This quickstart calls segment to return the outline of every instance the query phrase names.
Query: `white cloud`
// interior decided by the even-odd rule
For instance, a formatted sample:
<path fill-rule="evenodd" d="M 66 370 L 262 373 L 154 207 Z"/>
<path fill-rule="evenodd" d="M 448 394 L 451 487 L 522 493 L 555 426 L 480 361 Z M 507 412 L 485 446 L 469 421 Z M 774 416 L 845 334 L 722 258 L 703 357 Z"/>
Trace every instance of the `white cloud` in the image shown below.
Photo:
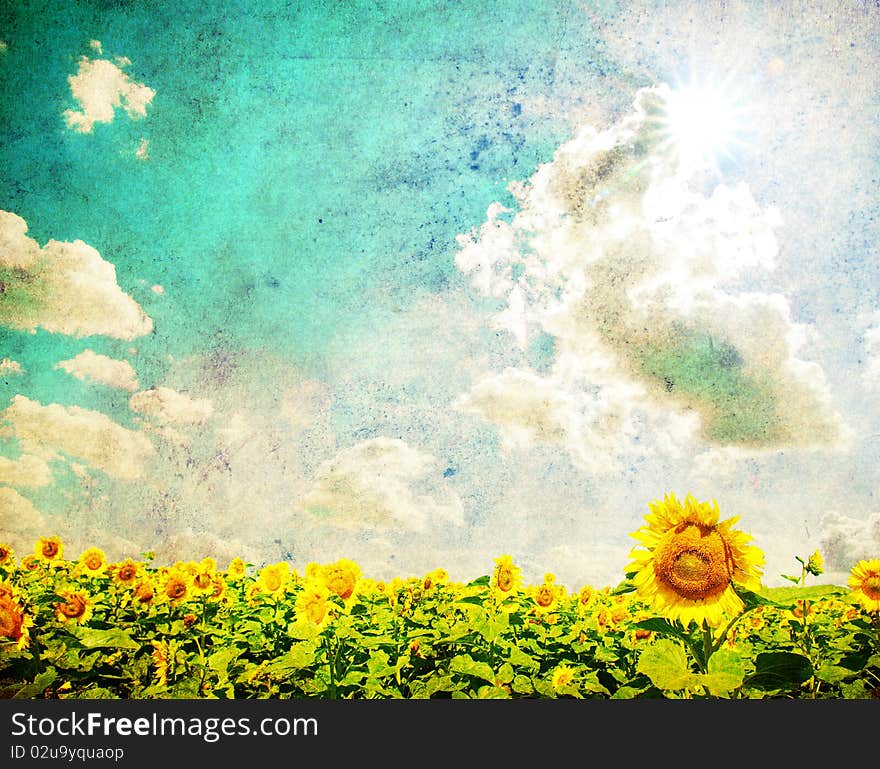
<path fill-rule="evenodd" d="M 167 387 L 158 387 L 133 394 L 129 401 L 130 409 L 147 417 L 159 426 L 178 425 L 196 426 L 203 424 L 212 416 L 214 409 L 210 399 L 194 399 L 186 394 Z"/>
<path fill-rule="evenodd" d="M 99 334 L 121 339 L 132 339 L 152 331 L 152 322 L 139 305 L 117 285 L 115 266 L 101 258 L 97 250 L 80 240 L 71 243 L 49 240 L 42 249 L 35 240 L 27 236 L 27 224 L 22 218 L 10 212 L 0 211 L 0 272 L 3 276 L 4 301 L 0 304 L 0 325 L 33 332 L 39 327 L 51 332 L 81 337 Z"/>
<path fill-rule="evenodd" d="M 24 371 L 21 365 L 16 361 L 4 357 L 0 362 L 0 376 L 23 375 Z"/>
<path fill-rule="evenodd" d="M 17 437 L 26 453 L 62 452 L 78 459 L 114 477 L 122 479 L 135 479 L 143 474 L 145 462 L 155 452 L 151 442 L 143 435 L 120 425 L 101 413 L 74 406 L 67 407 L 56 404 L 42 405 L 21 395 L 15 395 L 10 406 L 0 413 L 0 435 Z"/>
<path fill-rule="evenodd" d="M 77 73 L 68 77 L 71 93 L 80 106 L 79 110 L 65 110 L 64 117 L 69 128 L 81 133 L 91 133 L 95 123 L 110 123 L 114 118 L 116 109 L 122 106 L 131 119 L 143 117 L 155 94 L 154 90 L 131 79 L 121 68 L 130 64 L 129 59 L 119 58 L 116 64 L 106 59 L 93 59 L 83 56 L 79 61 Z"/>
<path fill-rule="evenodd" d="M 11 488 L 0 486 L 0 536 L 5 542 L 10 539 L 9 534 L 20 535 L 24 532 L 38 532 L 45 522 L 43 517 L 31 501 Z M 32 544 L 32 540 L 28 543 Z"/>
<path fill-rule="evenodd" d="M 666 144 L 659 119 L 670 89 L 661 86 L 639 90 L 632 113 L 605 132 L 584 126 L 525 182 L 508 186 L 519 207 L 512 217 L 497 203 L 489 207 L 485 224 L 460 238 L 456 264 L 482 294 L 507 301 L 494 320 L 525 348 L 540 333 L 553 336 L 554 350 L 550 373 L 538 375 L 524 369 L 486 376 L 459 402 L 502 426 L 507 443 L 549 439 L 567 445 L 584 464 L 599 449 L 611 460 L 636 436 L 644 448 L 652 432 L 634 427 L 666 418 L 672 422 L 659 427 L 666 449 L 695 438 L 694 426 L 708 444 L 752 447 L 837 445 L 847 434 L 830 398 L 820 367 L 796 357 L 805 337 L 804 328 L 792 321 L 785 296 L 742 290 L 737 283 L 774 269 L 778 248 L 775 232 L 781 218 L 775 209 L 760 210 L 745 184 L 716 186 L 709 196 L 693 189 L 692 176 L 681 168 Z"/>
<path fill-rule="evenodd" d="M 44 487 L 52 483 L 52 470 L 44 457 L 34 454 L 22 454 L 15 460 L 0 455 L 0 483 L 15 487 L 34 488 Z"/>
<path fill-rule="evenodd" d="M 138 385 L 135 370 L 127 361 L 114 359 L 97 353 L 87 348 L 72 359 L 59 362 L 54 368 L 64 370 L 78 379 L 100 383 L 108 386 L 133 392 L 138 389 Z"/>
<path fill-rule="evenodd" d="M 422 530 L 439 521 L 459 525 L 463 523 L 463 511 L 460 499 L 452 492 L 443 488 L 440 467 L 435 457 L 411 447 L 402 440 L 381 437 L 364 441 L 338 452 L 336 456 L 319 467 L 313 487 L 296 504 L 296 510 L 309 514 L 319 521 L 346 528 L 382 528 Z"/>
<path fill-rule="evenodd" d="M 829 512 L 820 523 L 821 529 L 819 543 L 819 549 L 824 559 L 828 580 L 837 577 L 836 583 L 844 583 L 854 565 L 860 560 L 880 557 L 880 513 L 875 513 L 864 519 L 856 519 L 837 512 Z"/>

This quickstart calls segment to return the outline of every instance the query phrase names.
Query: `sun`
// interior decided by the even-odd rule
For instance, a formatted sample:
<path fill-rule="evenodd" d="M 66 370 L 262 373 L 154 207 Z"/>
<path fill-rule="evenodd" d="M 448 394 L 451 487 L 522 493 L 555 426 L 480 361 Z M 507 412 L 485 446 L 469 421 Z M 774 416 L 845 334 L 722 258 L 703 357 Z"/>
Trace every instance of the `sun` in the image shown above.
<path fill-rule="evenodd" d="M 685 175 L 708 169 L 721 176 L 721 166 L 745 146 L 749 125 L 749 112 L 746 101 L 733 86 L 729 78 L 718 82 L 691 77 L 688 81 L 678 83 L 673 86 L 664 85 L 660 90 L 662 100 L 653 119 L 657 133 L 659 148 L 677 164 L 679 172 Z"/>

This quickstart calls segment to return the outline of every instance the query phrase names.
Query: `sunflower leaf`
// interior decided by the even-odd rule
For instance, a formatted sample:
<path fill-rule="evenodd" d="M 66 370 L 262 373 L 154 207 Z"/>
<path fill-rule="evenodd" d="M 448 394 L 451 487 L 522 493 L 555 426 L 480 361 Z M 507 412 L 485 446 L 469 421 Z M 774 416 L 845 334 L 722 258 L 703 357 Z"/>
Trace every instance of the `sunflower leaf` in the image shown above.
<path fill-rule="evenodd" d="M 681 690 L 691 688 L 700 683 L 700 676 L 691 672 L 685 650 L 679 645 L 669 640 L 659 639 L 654 645 L 647 648 L 640 654 L 637 666 L 637 671 L 647 676 L 656 687 L 662 690 Z"/>
<path fill-rule="evenodd" d="M 673 625 L 666 619 L 659 617 L 653 617 L 633 623 L 633 627 L 652 631 L 663 635 L 667 635 L 678 639 L 690 644 L 692 639 L 688 634 Z"/>
<path fill-rule="evenodd" d="M 745 679 L 744 684 L 752 688 L 767 691 L 796 687 L 813 676 L 814 672 L 812 664 L 809 659 L 799 654 L 788 652 L 764 652 L 757 655 L 755 661 L 755 673 Z"/>
<path fill-rule="evenodd" d="M 725 696 L 742 685 L 744 678 L 744 665 L 740 655 L 731 649 L 720 649 L 711 656 L 708 663 L 708 672 L 703 678 L 703 683 L 711 694 L 717 696 Z"/>
<path fill-rule="evenodd" d="M 140 648 L 140 644 L 135 641 L 128 633 L 119 628 L 103 629 L 97 629 L 85 627 L 77 627 L 71 632 L 83 646 L 90 649 L 103 648 L 136 649 Z"/>

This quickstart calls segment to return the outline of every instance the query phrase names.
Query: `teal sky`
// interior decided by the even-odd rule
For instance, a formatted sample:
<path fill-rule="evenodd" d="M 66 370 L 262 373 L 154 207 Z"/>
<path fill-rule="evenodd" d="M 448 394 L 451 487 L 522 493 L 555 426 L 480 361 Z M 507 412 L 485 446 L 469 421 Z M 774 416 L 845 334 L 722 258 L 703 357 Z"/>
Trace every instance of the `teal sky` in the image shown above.
<path fill-rule="evenodd" d="M 853 557 L 876 554 L 879 356 L 877 230 L 877 11 L 859 3 L 829 3 L 802 16 L 739 1 L 724 16 L 712 4 L 581 2 L 279 2 L 59 2 L 0 3 L 0 210 L 21 218 L 35 244 L 84 242 L 114 268 L 116 285 L 152 322 L 148 333 L 76 333 L 20 326 L 21 301 L 41 318 L 52 301 L 74 309 L 86 294 L 57 297 L 14 262 L 24 245 L 0 246 L 0 361 L 0 490 L 7 489 L 0 533 L 20 550 L 51 528 L 77 548 L 97 543 L 116 557 L 154 548 L 163 559 L 245 554 L 254 561 L 358 559 L 379 577 L 445 567 L 466 577 L 489 571 L 494 558 L 510 551 L 534 579 L 552 570 L 568 581 L 616 582 L 649 501 L 669 491 L 712 496 L 768 549 L 770 582 L 801 550 L 825 547 L 842 574 Z M 507 184 L 527 181 L 585 126 L 618 131 L 640 91 L 685 78 L 697 66 L 749 100 L 747 139 L 711 174 L 688 182 L 704 202 L 718 184 L 749 190 L 694 232 L 682 217 L 658 264 L 633 245 L 655 225 L 632 220 L 631 252 L 610 246 L 611 221 L 646 216 L 639 193 L 610 184 L 630 214 L 603 207 L 577 240 L 537 197 L 518 201 Z M 763 227 L 772 228 L 778 248 L 729 272 L 721 244 L 700 257 L 726 280 L 712 285 L 718 310 L 677 316 L 624 300 L 610 276 L 624 264 L 670 276 L 692 237 L 751 244 Z M 83 59 L 112 63 L 125 82 L 152 89 L 140 115 L 117 103 L 110 120 L 78 132 L 65 119 L 65 111 L 85 109 L 71 88 Z M 511 225 L 517 243 L 482 284 L 477 276 L 497 254 L 485 236 L 473 263 L 461 256 L 495 201 L 509 208 L 497 221 Z M 78 377 L 58 365 L 87 351 L 131 365 L 136 385 Z M 560 161 L 548 171 L 559 184 L 589 185 Z M 563 297 L 585 274 L 591 287 L 575 307 Z M 587 257 L 596 243 L 607 244 L 608 269 Z M 171 390 L 186 414 L 152 398 Z M 508 322 L 525 301 L 523 336 Z M 531 271 L 530 254 L 550 265 L 539 280 Z M 70 436 L 97 424 L 86 448 Z M 613 361 L 615 374 L 591 365 L 595 355 Z M 535 213 L 528 227 L 513 222 L 517 209 Z M 542 243 L 558 235 L 560 262 Z M 49 467 L 38 480 L 23 459 Z M 760 328 L 760 345 L 746 337 L 752 323 Z M 723 218 L 738 205 L 757 212 Z"/>

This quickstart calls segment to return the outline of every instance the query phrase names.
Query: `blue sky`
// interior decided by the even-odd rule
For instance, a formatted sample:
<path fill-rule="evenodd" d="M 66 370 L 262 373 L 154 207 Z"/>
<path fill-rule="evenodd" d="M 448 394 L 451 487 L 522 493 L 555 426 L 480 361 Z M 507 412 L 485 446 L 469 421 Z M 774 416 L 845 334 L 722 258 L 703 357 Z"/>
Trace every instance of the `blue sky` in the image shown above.
<path fill-rule="evenodd" d="M 767 553 L 766 582 L 794 569 L 794 556 L 823 549 L 833 579 L 880 548 L 880 511 L 877 504 L 880 371 L 878 224 L 878 10 L 864 3 L 448 3 L 396 3 L 33 3 L 0 9 L 0 503 L 0 536 L 23 551 L 45 533 L 60 533 L 73 551 L 96 543 L 115 558 L 155 549 L 160 560 L 242 555 L 257 563 L 287 558 L 296 566 L 350 556 L 379 578 L 445 568 L 462 579 L 487 573 L 501 553 L 510 553 L 532 580 L 551 570 L 570 586 L 617 583 L 649 502 L 669 491 L 714 499 Z M 668 122 L 652 123 L 674 93 L 704 87 L 689 125 L 728 103 L 736 116 L 731 143 L 687 168 Z"/>

